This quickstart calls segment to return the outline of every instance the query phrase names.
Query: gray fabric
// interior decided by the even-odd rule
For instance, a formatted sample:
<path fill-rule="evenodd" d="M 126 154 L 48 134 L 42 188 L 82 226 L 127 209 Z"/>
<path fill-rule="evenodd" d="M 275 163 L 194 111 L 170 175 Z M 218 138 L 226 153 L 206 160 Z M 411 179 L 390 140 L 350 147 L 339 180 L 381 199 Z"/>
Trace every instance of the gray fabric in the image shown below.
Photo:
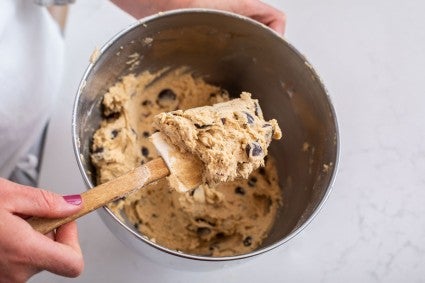
<path fill-rule="evenodd" d="M 34 3 L 38 5 L 45 6 L 62 5 L 66 5 L 75 3 L 75 0 L 34 0 Z"/>
<path fill-rule="evenodd" d="M 44 145 L 48 127 L 46 126 L 34 145 L 30 149 L 26 155 L 22 158 L 19 161 L 12 173 L 8 179 L 14 182 L 24 185 L 30 186 L 37 187 L 38 184 L 42 158 L 43 154 Z"/>

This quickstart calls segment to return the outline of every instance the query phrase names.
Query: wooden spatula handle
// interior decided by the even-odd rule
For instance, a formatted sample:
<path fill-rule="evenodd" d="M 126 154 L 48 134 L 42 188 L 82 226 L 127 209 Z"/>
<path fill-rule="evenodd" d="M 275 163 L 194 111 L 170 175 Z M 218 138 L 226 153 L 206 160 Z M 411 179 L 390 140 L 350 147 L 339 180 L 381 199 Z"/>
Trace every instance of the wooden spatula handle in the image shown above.
<path fill-rule="evenodd" d="M 28 222 L 33 228 L 41 233 L 45 234 L 55 229 L 64 224 L 72 221 L 98 208 L 107 204 L 112 201 L 128 194 L 168 175 L 169 171 L 165 163 L 162 158 L 157 158 L 113 180 L 95 187 L 81 194 L 83 208 L 77 213 L 64 218 L 46 218 L 32 217 L 27 220 Z"/>

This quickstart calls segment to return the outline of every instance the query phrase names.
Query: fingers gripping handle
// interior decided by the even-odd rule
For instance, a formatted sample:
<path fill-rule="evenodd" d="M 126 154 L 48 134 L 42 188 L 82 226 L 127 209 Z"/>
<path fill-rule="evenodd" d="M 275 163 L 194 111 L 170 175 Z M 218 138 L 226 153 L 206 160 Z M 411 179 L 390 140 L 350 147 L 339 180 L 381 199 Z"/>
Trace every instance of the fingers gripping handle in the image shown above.
<path fill-rule="evenodd" d="M 63 218 L 49 218 L 31 217 L 26 221 L 36 230 L 43 234 L 50 232 L 62 225 L 72 221 L 93 211 L 100 207 L 105 205 L 114 200 L 124 196 L 132 192 L 145 186 L 150 183 L 167 176 L 170 173 L 162 158 L 157 158 L 113 180 L 95 187 L 81 194 L 82 202 L 82 206 L 81 210 L 74 214 Z"/>

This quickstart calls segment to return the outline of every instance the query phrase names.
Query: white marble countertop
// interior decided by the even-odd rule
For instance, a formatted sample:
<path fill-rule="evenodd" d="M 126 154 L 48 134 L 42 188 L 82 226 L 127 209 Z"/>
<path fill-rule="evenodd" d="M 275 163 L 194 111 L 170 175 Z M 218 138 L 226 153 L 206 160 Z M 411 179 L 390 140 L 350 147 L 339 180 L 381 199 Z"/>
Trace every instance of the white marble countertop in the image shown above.
<path fill-rule="evenodd" d="M 424 0 L 397 1 L 393 0 L 355 1 L 274 0 L 269 2 L 286 11 L 288 16 L 287 39 L 306 56 L 322 77 L 329 91 L 338 115 L 341 140 L 341 159 L 334 189 L 322 210 L 309 226 L 287 244 L 243 264 L 214 271 L 190 272 L 165 268 L 145 260 L 126 247 L 110 233 L 97 214 L 93 213 L 79 220 L 80 237 L 86 263 L 84 272 L 78 279 L 66 279 L 44 272 L 34 277 L 31 282 L 241 282 L 425 282 L 425 141 L 425 92 L 423 87 L 425 62 L 425 4 Z M 88 59 L 95 46 L 100 46 L 116 33 L 134 21 L 105 0 L 79 1 L 72 7 L 66 36 L 67 54 L 66 78 L 50 126 L 40 186 L 64 194 L 84 192 L 85 187 L 76 164 L 71 145 L 71 109 L 79 81 L 88 63 Z"/>

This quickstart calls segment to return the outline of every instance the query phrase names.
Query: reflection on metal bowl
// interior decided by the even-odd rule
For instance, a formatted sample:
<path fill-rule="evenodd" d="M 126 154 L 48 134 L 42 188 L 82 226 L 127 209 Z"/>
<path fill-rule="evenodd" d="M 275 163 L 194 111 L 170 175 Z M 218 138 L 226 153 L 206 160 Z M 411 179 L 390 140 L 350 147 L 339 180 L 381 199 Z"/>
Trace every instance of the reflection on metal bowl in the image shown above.
<path fill-rule="evenodd" d="M 336 172 L 339 147 L 338 129 L 334 110 L 322 82 L 312 67 L 300 53 L 272 30 L 252 20 L 227 12 L 199 9 L 186 9 L 163 13 L 143 19 L 120 33 L 107 43 L 89 66 L 80 84 L 73 111 L 73 136 L 75 155 L 83 177 L 88 187 L 94 187 L 94 169 L 90 162 L 91 137 L 100 124 L 102 95 L 122 76 L 131 72 L 138 73 L 148 70 L 154 72 L 169 67 L 188 66 L 209 83 L 219 86 L 236 95 L 247 90 L 260 100 L 266 119 L 276 118 L 284 133 L 284 141 L 271 144 L 271 153 L 277 161 L 282 190 L 283 202 L 274 225 L 261 247 L 247 254 L 225 257 L 212 257 L 192 255 L 168 249 L 150 241 L 135 231 L 132 225 L 119 219 L 106 208 L 98 210 L 104 222 L 117 237 L 133 249 L 156 261 L 178 267 L 183 266 L 195 269 L 202 267 L 209 268 L 242 260 L 268 251 L 285 243 L 303 229 L 317 213 L 329 193 Z M 141 55 L 132 64 L 128 64 L 129 56 L 136 52 Z"/>

